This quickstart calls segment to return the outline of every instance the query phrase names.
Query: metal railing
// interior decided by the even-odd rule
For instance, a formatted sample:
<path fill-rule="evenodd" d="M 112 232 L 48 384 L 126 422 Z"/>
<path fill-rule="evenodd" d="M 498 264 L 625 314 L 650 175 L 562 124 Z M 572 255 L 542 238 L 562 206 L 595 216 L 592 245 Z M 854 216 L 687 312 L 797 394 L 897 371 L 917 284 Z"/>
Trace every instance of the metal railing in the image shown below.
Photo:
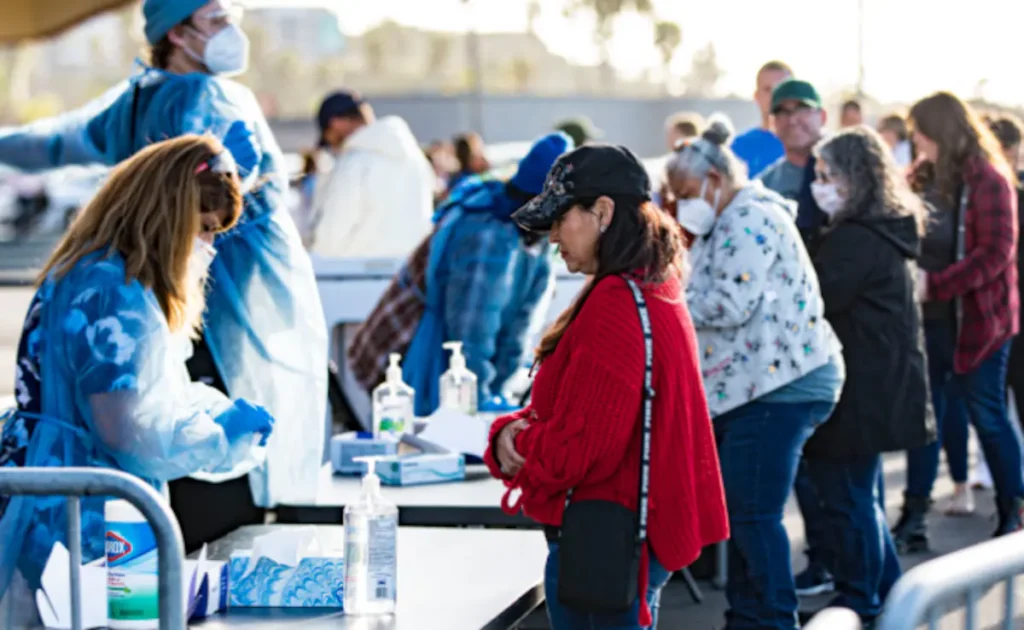
<path fill-rule="evenodd" d="M 1011 630 L 1014 626 L 1014 594 L 1015 576 L 1024 573 L 1024 532 L 1005 536 L 975 545 L 924 563 L 907 572 L 897 583 L 888 596 L 882 616 L 876 626 L 876 630 L 912 630 L 927 621 L 929 630 L 937 630 L 940 617 L 951 610 L 949 603 L 966 597 L 964 629 L 975 630 L 978 626 L 978 602 L 988 589 L 1001 581 L 1006 585 L 1002 629 Z"/>
<path fill-rule="evenodd" d="M 81 528 L 80 499 L 85 496 L 113 496 L 126 500 L 140 511 L 152 527 L 157 542 L 158 558 L 159 628 L 163 630 L 180 630 L 186 627 L 183 581 L 184 547 L 179 525 L 165 501 L 153 488 L 128 474 L 114 470 L 94 468 L 25 468 L 0 469 L 0 495 L 62 495 L 67 497 L 67 535 L 70 558 L 72 630 L 82 630 L 81 585 Z"/>
<path fill-rule="evenodd" d="M 833 608 L 827 608 L 816 614 L 809 623 L 803 626 L 803 630 L 861 630 L 862 624 L 858 615 L 853 611 L 846 608 L 835 607 Z"/>

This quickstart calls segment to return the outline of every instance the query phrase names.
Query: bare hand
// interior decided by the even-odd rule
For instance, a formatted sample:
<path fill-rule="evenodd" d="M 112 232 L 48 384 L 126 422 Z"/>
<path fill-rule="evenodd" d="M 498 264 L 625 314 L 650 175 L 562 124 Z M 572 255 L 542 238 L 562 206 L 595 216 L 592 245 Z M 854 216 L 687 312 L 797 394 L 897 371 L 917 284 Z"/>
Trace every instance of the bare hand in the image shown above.
<path fill-rule="evenodd" d="M 525 459 L 517 451 L 515 445 L 515 437 L 529 425 L 525 420 L 520 419 L 506 425 L 499 433 L 496 440 L 496 458 L 503 472 L 509 476 L 515 476 L 525 463 Z"/>

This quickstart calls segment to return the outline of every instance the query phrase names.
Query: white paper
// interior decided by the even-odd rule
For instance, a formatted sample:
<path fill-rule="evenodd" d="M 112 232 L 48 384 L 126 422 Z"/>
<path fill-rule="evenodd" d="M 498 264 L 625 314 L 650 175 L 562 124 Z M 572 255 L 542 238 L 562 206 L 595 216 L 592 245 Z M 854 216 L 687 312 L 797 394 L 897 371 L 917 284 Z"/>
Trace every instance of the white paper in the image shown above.
<path fill-rule="evenodd" d="M 36 591 L 36 599 L 41 619 L 46 627 L 55 630 L 71 630 L 70 555 L 66 548 L 59 542 L 54 545 L 41 577 L 41 588 Z M 82 611 L 83 628 L 101 628 L 107 626 L 107 573 L 105 564 L 101 561 L 79 567 L 80 576 Z"/>
<path fill-rule="evenodd" d="M 243 578 L 252 572 L 256 567 L 260 558 L 265 557 L 279 564 L 295 568 L 304 557 L 317 557 L 322 555 L 321 545 L 315 527 L 303 527 L 301 528 L 281 530 L 257 537 L 253 540 L 253 548 L 249 555 L 250 560 L 242 576 Z"/>
<path fill-rule="evenodd" d="M 489 425 L 486 419 L 473 416 L 454 410 L 441 408 L 428 419 L 425 429 L 416 436 L 417 441 L 438 447 L 441 452 L 448 452 L 468 454 L 482 458 L 488 445 Z M 435 450 L 422 449 L 426 452 L 439 452 Z"/>

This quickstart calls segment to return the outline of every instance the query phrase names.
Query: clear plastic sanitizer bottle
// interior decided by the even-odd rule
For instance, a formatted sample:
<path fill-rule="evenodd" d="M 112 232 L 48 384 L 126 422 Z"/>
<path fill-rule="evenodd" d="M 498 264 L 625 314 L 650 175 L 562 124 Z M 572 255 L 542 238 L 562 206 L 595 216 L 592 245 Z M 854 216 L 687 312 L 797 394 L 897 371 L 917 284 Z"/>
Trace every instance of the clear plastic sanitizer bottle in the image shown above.
<path fill-rule="evenodd" d="M 466 367 L 465 357 L 462 353 L 462 342 L 454 341 L 442 344 L 444 348 L 452 351 L 449 368 L 440 378 L 440 405 L 444 408 L 454 409 L 470 415 L 476 415 L 478 408 L 478 401 L 477 376 Z"/>
<path fill-rule="evenodd" d="M 402 370 L 400 366 L 401 357 L 398 353 L 389 355 L 389 365 L 386 371 L 386 380 L 374 389 L 372 397 L 373 403 L 372 413 L 374 438 L 378 438 L 386 434 L 397 438 L 411 430 L 414 425 L 414 389 L 402 381 Z"/>
<path fill-rule="evenodd" d="M 361 495 L 358 502 L 346 506 L 344 510 L 344 526 L 345 546 L 343 600 L 344 611 L 347 615 L 362 616 L 394 614 L 397 598 L 397 547 L 398 509 L 395 504 L 385 499 L 381 493 L 381 482 L 375 471 L 375 457 L 355 458 L 367 463 L 367 473 L 363 478 Z"/>

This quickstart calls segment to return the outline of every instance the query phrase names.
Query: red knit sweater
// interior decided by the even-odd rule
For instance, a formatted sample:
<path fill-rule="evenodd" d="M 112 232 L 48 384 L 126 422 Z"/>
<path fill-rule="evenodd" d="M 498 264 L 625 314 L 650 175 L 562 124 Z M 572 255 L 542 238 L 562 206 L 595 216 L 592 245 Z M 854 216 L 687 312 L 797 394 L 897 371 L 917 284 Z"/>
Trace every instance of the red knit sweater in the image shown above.
<path fill-rule="evenodd" d="M 574 500 L 611 500 L 636 510 L 638 504 L 644 343 L 639 319 L 631 291 L 623 279 L 611 276 L 598 283 L 552 355 L 542 363 L 534 382 L 531 407 L 497 420 L 491 428 L 491 445 L 503 427 L 522 417 L 530 423 L 516 438 L 516 447 L 527 463 L 513 480 L 503 475 L 490 448 L 484 458 L 494 476 L 504 479 L 508 490 L 502 507 L 514 513 L 521 507 L 526 515 L 543 524 L 560 526 L 567 489 L 574 488 Z M 676 571 L 696 561 L 703 547 L 728 538 L 728 522 L 719 464 L 699 366 L 696 336 L 685 302 L 680 281 L 674 278 L 664 283 L 642 287 L 650 314 L 654 344 L 653 386 L 656 393 L 653 406 L 648 542 L 651 550 L 666 569 Z M 647 563 L 645 557 L 640 578 L 641 594 L 646 592 Z M 645 601 L 641 608 L 640 625 L 652 622 Z M 509 499 L 514 489 L 521 489 L 521 497 L 511 506 Z"/>

